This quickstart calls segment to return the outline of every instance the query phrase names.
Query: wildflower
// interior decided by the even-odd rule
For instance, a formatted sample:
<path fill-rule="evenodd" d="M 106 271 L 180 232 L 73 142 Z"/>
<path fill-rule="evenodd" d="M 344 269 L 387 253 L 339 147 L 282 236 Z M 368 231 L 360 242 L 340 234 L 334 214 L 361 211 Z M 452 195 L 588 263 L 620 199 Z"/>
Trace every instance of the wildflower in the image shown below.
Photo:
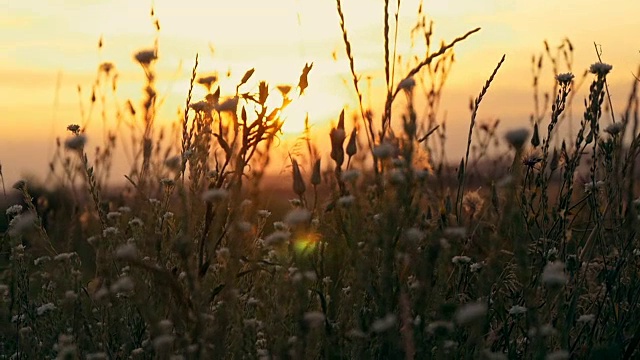
<path fill-rule="evenodd" d="M 112 212 L 107 213 L 107 219 L 111 220 L 115 220 L 121 217 L 122 213 L 116 211 L 112 211 Z"/>
<path fill-rule="evenodd" d="M 137 52 L 134 56 L 135 60 L 139 62 L 142 66 L 148 65 L 153 61 L 157 59 L 157 53 L 155 49 L 149 49 L 145 50 L 142 50 Z"/>
<path fill-rule="evenodd" d="M 517 305 L 515 305 L 510 308 L 509 313 L 511 315 L 515 315 L 524 314 L 527 310 L 527 308 L 523 306 Z"/>
<path fill-rule="evenodd" d="M 453 262 L 451 263 L 458 265 L 467 264 L 471 262 L 471 258 L 467 256 L 454 256 L 451 261 Z"/>
<path fill-rule="evenodd" d="M 463 205 L 468 212 L 475 214 L 482 209 L 484 203 L 484 199 L 479 194 L 478 190 L 474 191 L 470 191 L 465 194 L 463 198 Z"/>
<path fill-rule="evenodd" d="M 18 180 L 18 181 L 14 183 L 12 187 L 17 190 L 22 191 L 26 190 L 26 186 L 27 184 L 25 180 Z"/>
<path fill-rule="evenodd" d="M 338 205 L 342 206 L 343 207 L 347 207 L 353 204 L 355 200 L 355 197 L 352 195 L 346 195 L 348 196 L 343 196 L 338 199 L 337 201 Z"/>
<path fill-rule="evenodd" d="M 118 211 L 122 213 L 129 213 L 131 212 L 131 208 L 127 206 L 123 206 L 118 208 Z"/>
<path fill-rule="evenodd" d="M 452 332 L 454 328 L 454 324 L 448 321 L 443 321 L 439 320 L 441 321 L 436 321 L 432 322 L 427 325 L 426 329 L 428 333 L 433 334 L 444 332 Z"/>
<path fill-rule="evenodd" d="M 308 210 L 302 208 L 298 208 L 289 212 L 285 217 L 285 222 L 290 226 L 302 225 L 302 224 L 306 223 L 310 220 L 311 214 Z"/>
<path fill-rule="evenodd" d="M 395 315 L 393 314 L 387 314 L 384 318 L 378 319 L 373 322 L 371 326 L 371 330 L 374 332 L 379 333 L 389 330 L 395 326 L 397 320 Z"/>
<path fill-rule="evenodd" d="M 398 88 L 399 90 L 403 90 L 410 91 L 415 87 L 416 83 L 413 77 L 409 77 L 402 80 L 398 83 Z"/>
<path fill-rule="evenodd" d="M 346 333 L 346 336 L 351 339 L 363 339 L 367 338 L 367 334 L 360 330 L 355 328 L 350 330 Z"/>
<path fill-rule="evenodd" d="M 288 231 L 289 227 L 283 222 L 282 221 L 278 221 L 273 223 L 274 229 L 277 231 Z"/>
<path fill-rule="evenodd" d="M 65 148 L 71 150 L 78 151 L 82 151 L 87 140 L 85 135 L 83 134 L 79 134 L 67 139 L 65 142 Z"/>
<path fill-rule="evenodd" d="M 47 312 L 52 311 L 56 309 L 56 306 L 52 303 L 47 303 L 42 305 L 36 309 L 36 312 L 38 316 L 42 315 Z"/>
<path fill-rule="evenodd" d="M 632 254 L 637 257 L 640 256 L 640 249 L 637 248 L 633 250 Z"/>
<path fill-rule="evenodd" d="M 105 237 L 114 236 L 118 234 L 118 229 L 115 227 L 108 227 L 103 230 L 103 237 Z"/>
<path fill-rule="evenodd" d="M 10 236 L 16 236 L 24 234 L 31 231 L 35 229 L 37 217 L 32 213 L 24 213 L 20 215 L 13 218 L 9 225 L 9 230 L 8 232 Z"/>
<path fill-rule="evenodd" d="M 568 72 L 569 73 L 565 73 L 557 74 L 555 77 L 556 81 L 561 85 L 567 85 L 571 83 L 575 76 L 572 73 Z"/>
<path fill-rule="evenodd" d="M 264 241 L 266 245 L 271 246 L 276 246 L 281 244 L 289 240 L 290 236 L 290 232 L 280 231 L 275 231 L 275 232 L 266 237 Z"/>
<path fill-rule="evenodd" d="M 345 170 L 341 175 L 341 180 L 345 182 L 355 182 L 358 178 L 360 175 L 360 171 L 356 169 Z"/>
<path fill-rule="evenodd" d="M 321 325 L 325 321 L 325 317 L 323 313 L 318 311 L 312 311 L 310 312 L 306 312 L 303 316 L 304 321 L 311 327 L 317 327 Z"/>
<path fill-rule="evenodd" d="M 182 157 L 178 155 L 176 155 L 166 159 L 164 162 L 165 166 L 174 171 L 180 171 L 182 168 Z"/>
<path fill-rule="evenodd" d="M 395 147 L 391 144 L 387 142 L 385 142 L 373 148 L 373 153 L 377 158 L 382 159 L 390 158 L 393 154 L 395 150 Z"/>
<path fill-rule="evenodd" d="M 217 80 L 217 76 L 213 75 L 209 75 L 211 76 L 206 76 L 198 78 L 197 82 L 207 88 L 207 90 L 210 90 L 213 83 L 215 83 Z"/>
<path fill-rule="evenodd" d="M 413 227 L 408 229 L 405 233 L 405 237 L 407 241 L 414 244 L 419 242 L 425 237 L 425 233 L 417 228 Z"/>
<path fill-rule="evenodd" d="M 568 279 L 564 271 L 564 263 L 557 261 L 553 261 L 555 262 L 550 262 L 544 267 L 542 275 L 542 282 L 549 286 L 560 286 L 565 285 Z"/>
<path fill-rule="evenodd" d="M 617 122 L 609 125 L 605 130 L 608 133 L 612 136 L 615 136 L 619 134 L 624 130 L 625 126 L 624 122 Z"/>
<path fill-rule="evenodd" d="M 476 302 L 478 303 L 470 303 L 464 305 L 456 311 L 455 317 L 456 321 L 460 324 L 467 324 L 472 322 L 481 318 L 486 314 L 488 309 L 486 303 Z"/>
<path fill-rule="evenodd" d="M 80 126 L 76 124 L 71 124 L 67 126 L 67 130 L 71 132 L 76 135 L 79 134 L 80 130 Z"/>
<path fill-rule="evenodd" d="M 131 261 L 137 259 L 138 255 L 136 246 L 133 244 L 130 243 L 119 246 L 116 250 L 116 251 L 115 255 L 117 259 L 125 260 L 129 260 Z"/>
<path fill-rule="evenodd" d="M 77 255 L 78 254 L 74 252 L 71 252 L 67 253 L 61 253 L 55 256 L 54 259 L 56 261 L 64 261 L 68 260 Z"/>
<path fill-rule="evenodd" d="M 171 187 L 175 186 L 175 182 L 173 179 L 169 178 L 164 178 L 160 180 L 160 184 L 164 186 L 165 187 Z"/>
<path fill-rule="evenodd" d="M 265 219 L 271 216 L 271 212 L 263 209 L 264 210 L 258 210 L 257 213 L 258 217 L 262 219 Z"/>
<path fill-rule="evenodd" d="M 470 265 L 469 267 L 469 271 L 470 271 L 473 273 L 480 271 L 484 266 L 484 261 L 480 261 L 482 262 L 477 262 Z"/>
<path fill-rule="evenodd" d="M 65 299 L 70 302 L 72 302 L 76 300 L 78 296 L 77 295 L 73 290 L 69 290 L 65 292 Z"/>
<path fill-rule="evenodd" d="M 22 211 L 23 207 L 20 205 L 13 205 L 6 209 L 6 215 L 11 217 L 19 215 Z"/>
<path fill-rule="evenodd" d="M 219 112 L 228 112 L 235 113 L 237 108 L 238 102 L 238 96 L 227 99 L 218 105 L 214 108 Z"/>
<path fill-rule="evenodd" d="M 591 193 L 595 191 L 593 190 L 598 190 L 604 186 L 605 184 L 606 183 L 602 180 L 598 180 L 600 181 L 595 181 L 595 185 L 593 181 L 585 183 L 584 186 L 584 192 L 587 193 Z"/>
<path fill-rule="evenodd" d="M 595 320 L 595 315 L 591 314 L 583 314 L 585 315 L 581 315 L 576 321 L 579 323 L 593 323 Z"/>
<path fill-rule="evenodd" d="M 169 211 L 167 211 L 163 216 L 163 221 L 168 221 L 174 218 L 174 213 Z"/>
<path fill-rule="evenodd" d="M 448 227 L 444 229 L 444 235 L 448 236 L 453 237 L 465 238 L 467 236 L 467 232 L 465 227 Z"/>
<path fill-rule="evenodd" d="M 600 62 L 599 62 L 592 64 L 589 69 L 590 72 L 599 76 L 604 76 L 608 74 L 612 69 L 612 65 Z"/>
<path fill-rule="evenodd" d="M 406 179 L 404 172 L 400 169 L 394 169 L 389 172 L 389 179 L 392 184 L 400 185 L 401 184 L 405 183 Z"/>
<path fill-rule="evenodd" d="M 198 101 L 200 102 L 193 103 L 189 105 L 190 108 L 197 112 L 208 112 L 212 110 L 214 108 L 206 101 Z"/>
<path fill-rule="evenodd" d="M 505 138 L 510 145 L 517 149 L 521 148 L 527 140 L 529 136 L 529 130 L 525 128 L 520 128 L 518 129 L 510 130 L 505 134 Z"/>
<path fill-rule="evenodd" d="M 532 150 L 527 153 L 522 159 L 522 164 L 530 168 L 534 168 L 536 165 L 542 161 L 542 156 L 539 150 Z"/>
<path fill-rule="evenodd" d="M 116 293 L 130 292 L 134 290 L 134 285 L 133 281 L 130 277 L 126 276 L 122 277 L 120 277 L 116 282 L 111 285 L 110 290 L 112 293 Z"/>
<path fill-rule="evenodd" d="M 286 98 L 293 87 L 290 85 L 278 85 L 276 88 L 279 90 L 282 95 L 282 96 Z"/>
<path fill-rule="evenodd" d="M 48 256 L 43 256 L 36 258 L 34 261 L 34 265 L 37 266 L 41 263 L 43 263 L 47 261 L 49 261 L 52 259 Z"/>
<path fill-rule="evenodd" d="M 227 190 L 219 188 L 213 188 L 203 193 L 202 198 L 205 202 L 211 202 L 209 203 L 217 202 L 223 200 L 227 198 L 228 194 Z"/>

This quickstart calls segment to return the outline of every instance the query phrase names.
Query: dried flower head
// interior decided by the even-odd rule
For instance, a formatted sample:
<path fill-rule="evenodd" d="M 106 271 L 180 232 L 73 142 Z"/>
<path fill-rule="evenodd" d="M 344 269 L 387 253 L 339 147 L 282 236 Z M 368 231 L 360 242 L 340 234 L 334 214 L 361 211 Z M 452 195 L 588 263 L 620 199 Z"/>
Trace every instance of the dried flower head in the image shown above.
<path fill-rule="evenodd" d="M 555 77 L 556 81 L 561 85 L 567 85 L 571 83 L 575 77 L 572 73 L 568 72 L 569 73 L 565 73 L 557 74 Z"/>
<path fill-rule="evenodd" d="M 527 140 L 529 136 L 529 130 L 525 128 L 520 128 L 518 129 L 510 130 L 505 134 L 505 138 L 510 145 L 517 149 L 521 148 Z"/>
<path fill-rule="evenodd" d="M 87 140 L 85 135 L 83 134 L 79 134 L 68 138 L 65 142 L 65 148 L 70 150 L 77 151 L 81 151 L 83 150 Z"/>
<path fill-rule="evenodd" d="M 619 134 L 623 131 L 625 127 L 625 123 L 623 122 L 617 122 L 611 124 L 605 128 L 605 132 L 609 133 L 611 136 L 615 136 Z"/>
<path fill-rule="evenodd" d="M 589 69 L 590 72 L 599 76 L 604 76 L 608 74 L 612 69 L 612 65 L 600 62 L 599 62 L 592 64 Z"/>
<path fill-rule="evenodd" d="M 134 57 L 137 62 L 144 66 L 151 64 L 151 62 L 157 59 L 157 51 L 154 49 L 145 49 L 147 50 L 142 50 L 135 53 Z"/>

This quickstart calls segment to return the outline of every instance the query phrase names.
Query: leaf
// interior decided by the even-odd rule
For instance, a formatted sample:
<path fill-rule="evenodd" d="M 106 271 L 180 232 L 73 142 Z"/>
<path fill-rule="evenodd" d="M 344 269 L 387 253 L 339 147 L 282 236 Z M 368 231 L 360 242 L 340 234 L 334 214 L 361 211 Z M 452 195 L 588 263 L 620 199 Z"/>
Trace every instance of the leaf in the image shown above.
<path fill-rule="evenodd" d="M 313 63 L 309 64 L 305 64 L 305 65 L 300 76 L 299 82 L 298 86 L 300 90 L 300 95 L 304 94 L 304 90 L 308 87 L 308 82 L 307 78 L 308 74 L 312 68 L 313 67 Z"/>
<path fill-rule="evenodd" d="M 239 87 L 246 83 L 251 77 L 255 71 L 255 68 L 251 68 L 253 69 L 248 70 L 244 75 L 239 85 L 237 86 Z"/>

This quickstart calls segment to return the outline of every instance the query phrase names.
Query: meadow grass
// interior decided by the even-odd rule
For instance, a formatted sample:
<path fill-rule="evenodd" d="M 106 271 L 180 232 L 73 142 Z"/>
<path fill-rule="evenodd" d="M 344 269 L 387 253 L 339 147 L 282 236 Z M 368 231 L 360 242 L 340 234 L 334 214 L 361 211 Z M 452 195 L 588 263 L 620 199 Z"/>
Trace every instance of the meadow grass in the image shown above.
<path fill-rule="evenodd" d="M 572 73 L 558 73 L 562 61 L 571 70 L 573 45 L 565 39 L 554 53 L 545 41 L 545 53 L 532 59 L 535 107 L 529 126 L 500 134 L 498 123 L 477 121 L 480 104 L 505 59 L 500 59 L 471 105 L 466 155 L 452 166 L 446 159 L 446 123 L 439 111 L 440 98 L 454 59 L 453 47 L 480 30 L 474 29 L 433 51 L 431 42 L 433 27 L 420 7 L 413 35 L 425 38 L 428 53 L 401 73 L 396 57 L 398 13 L 392 29 L 389 0 L 385 2 L 384 32 L 386 101 L 379 117 L 365 106 L 340 0 L 335 1 L 360 113 L 352 125 L 340 113 L 329 135 L 331 150 L 324 153 L 313 143 L 308 123 L 297 150 L 290 155 L 291 173 L 284 190 L 266 171 L 283 124 L 282 114 L 295 95 L 303 96 L 313 64 L 304 65 L 297 86 L 247 86 L 255 71 L 247 71 L 233 92 L 224 97 L 213 74 L 200 76 L 196 57 L 183 113 L 172 128 L 161 128 L 155 120 L 159 100 L 155 85 L 158 44 L 133 56 L 145 74 L 144 97 L 140 110 L 129 101 L 108 120 L 104 93 L 94 91 L 89 106 L 115 127 L 104 131 L 104 144 L 91 155 L 86 145 L 87 116 L 80 125 L 70 124 L 68 138 L 59 140 L 50 168 L 48 189 L 21 180 L 8 190 L 0 252 L 0 357 L 15 359 L 308 359 L 573 359 L 637 358 L 640 343 L 638 211 L 636 158 L 640 149 L 637 84 L 634 80 L 627 107 L 616 117 L 609 101 L 611 124 L 605 126 L 608 65 L 597 60 L 577 83 Z M 581 83 L 590 83 L 583 113 L 569 138 L 558 132 L 558 125 L 574 118 L 567 112 Z M 133 159 L 126 186 L 113 186 L 110 171 L 118 145 Z M 549 60 L 556 75 L 554 88 L 540 102 L 542 58 Z M 102 85 L 115 75 L 113 63 L 100 64 Z M 199 102 L 191 97 L 194 86 L 206 87 L 208 94 Z M 509 149 L 501 155 L 491 150 L 498 145 Z M 427 106 L 425 111 L 415 109 L 418 102 Z"/>

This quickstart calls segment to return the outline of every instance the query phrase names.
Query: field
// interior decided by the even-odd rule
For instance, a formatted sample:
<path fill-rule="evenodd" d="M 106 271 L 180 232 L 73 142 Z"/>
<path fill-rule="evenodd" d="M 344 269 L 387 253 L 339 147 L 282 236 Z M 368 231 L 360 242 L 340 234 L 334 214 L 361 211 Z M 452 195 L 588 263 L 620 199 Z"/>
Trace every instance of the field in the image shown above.
<path fill-rule="evenodd" d="M 254 78 L 254 69 L 248 70 L 231 94 L 222 93 L 215 76 L 201 74 L 196 58 L 180 118 L 169 127 L 159 126 L 156 111 L 160 97 L 155 66 L 161 43 L 132 55 L 146 78 L 141 106 L 126 101 L 116 113 L 120 122 L 134 124 L 124 130 L 107 129 L 102 146 L 89 150 L 84 124 L 69 123 L 67 137 L 59 139 L 46 180 L 30 179 L 2 185 L 0 231 L 0 359 L 640 359 L 640 258 L 637 169 L 640 145 L 638 81 L 632 80 L 626 108 L 613 109 L 606 79 L 612 69 L 596 52 L 592 66 L 578 75 L 556 71 L 564 64 L 571 68 L 573 45 L 566 39 L 556 48 L 549 47 L 532 61 L 536 106 L 528 126 L 504 132 L 497 122 L 478 121 L 478 112 L 506 58 L 498 62 L 469 106 L 470 114 L 465 156 L 451 164 L 446 158 L 447 129 L 437 107 L 459 43 L 473 41 L 476 28 L 436 47 L 431 42 L 432 26 L 421 11 L 416 28 L 427 42 L 427 54 L 404 71 L 397 67 L 392 13 L 386 4 L 384 37 L 386 93 L 380 110 L 369 108 L 363 98 L 364 82 L 356 70 L 349 28 L 339 0 L 336 9 L 352 77 L 349 81 L 360 102 L 356 114 L 336 113 L 334 125 L 321 144 L 315 141 L 309 123 L 288 158 L 286 177 L 268 171 L 282 134 L 283 111 L 313 85 L 308 79 L 313 63 L 303 66 L 296 86 L 273 86 Z M 583 110 L 569 135 L 557 129 L 570 118 L 566 111 L 581 86 L 585 92 Z M 115 154 L 124 147 L 135 159 L 124 184 L 111 172 Z M 537 86 L 549 63 L 556 74 L 554 86 L 547 92 Z M 114 77 L 114 63 L 99 63 L 99 78 L 107 82 Z M 192 93 L 195 87 L 205 87 L 208 95 L 197 100 Z M 97 109 L 105 105 L 93 94 L 90 103 Z"/>

